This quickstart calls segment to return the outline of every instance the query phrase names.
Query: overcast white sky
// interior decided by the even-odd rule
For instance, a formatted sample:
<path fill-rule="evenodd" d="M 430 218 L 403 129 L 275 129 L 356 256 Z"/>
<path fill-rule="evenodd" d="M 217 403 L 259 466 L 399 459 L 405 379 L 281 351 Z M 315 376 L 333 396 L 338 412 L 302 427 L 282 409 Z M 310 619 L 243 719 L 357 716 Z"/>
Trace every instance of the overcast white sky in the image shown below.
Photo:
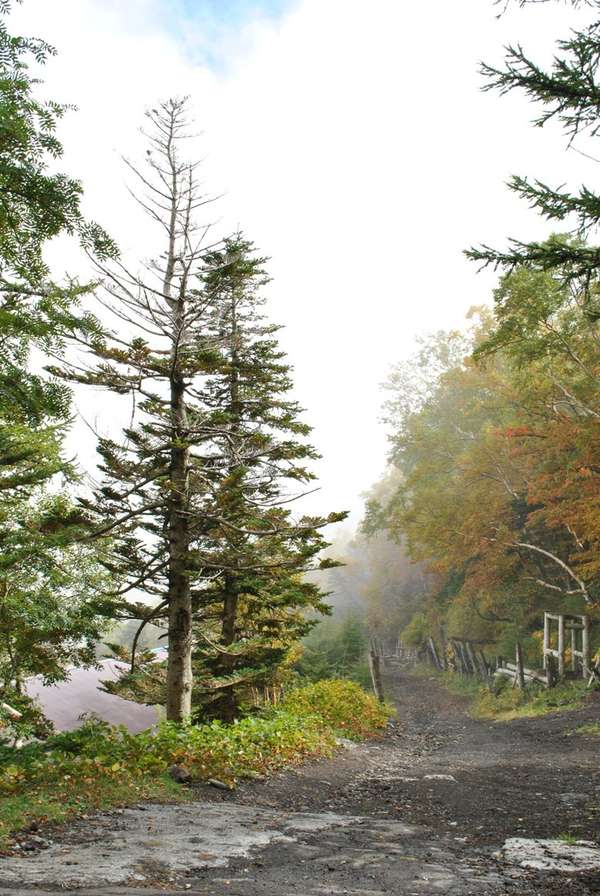
<path fill-rule="evenodd" d="M 532 174 L 551 183 L 592 181 L 594 164 L 569 150 L 558 130 L 536 130 L 528 124 L 535 110 L 523 100 L 480 93 L 479 60 L 501 61 L 503 43 L 519 41 L 541 61 L 547 61 L 555 37 L 564 36 L 578 14 L 558 4 L 536 6 L 498 18 L 492 0 L 432 0 L 412 3 L 401 0 L 64 0 L 27 0 L 14 13 L 13 31 L 44 37 L 60 52 L 45 68 L 46 95 L 78 106 L 60 129 L 66 149 L 64 167 L 85 183 L 85 212 L 103 224 L 119 242 L 125 258 L 151 255 L 127 190 L 120 154 L 136 155 L 144 108 L 171 95 L 190 94 L 203 137 L 207 190 L 226 193 L 218 208 L 224 233 L 239 225 L 272 260 L 272 317 L 286 326 L 281 338 L 296 371 L 296 392 L 314 429 L 314 442 L 325 457 L 319 467 L 322 489 L 313 506 L 326 510 L 350 508 L 356 521 L 360 515 L 360 495 L 384 469 L 385 434 L 379 422 L 382 382 L 390 365 L 410 352 L 416 333 L 461 324 L 469 306 L 488 301 L 496 277 L 479 273 L 463 258 L 461 250 L 478 241 L 501 245 L 508 234 L 533 239 L 550 231 L 503 186 L 510 173 Z M 76 430 L 83 462 L 91 464 L 93 441 L 84 428 Z M 107 415 L 105 404 L 97 406 L 100 426 Z"/>

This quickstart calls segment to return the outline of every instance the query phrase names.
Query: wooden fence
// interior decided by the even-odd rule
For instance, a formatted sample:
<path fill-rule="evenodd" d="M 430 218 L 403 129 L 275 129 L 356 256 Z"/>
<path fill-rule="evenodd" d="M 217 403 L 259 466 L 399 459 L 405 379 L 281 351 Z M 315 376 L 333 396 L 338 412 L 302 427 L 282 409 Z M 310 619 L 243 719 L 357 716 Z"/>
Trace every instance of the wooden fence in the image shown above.
<path fill-rule="evenodd" d="M 588 679 L 588 686 L 600 682 L 600 662 L 593 663 L 591 656 L 591 635 L 592 621 L 589 616 L 581 615 L 544 613 L 544 638 L 541 669 L 531 669 L 524 665 L 522 645 L 517 641 L 514 662 L 500 656 L 487 658 L 483 649 L 484 645 L 471 639 L 453 637 L 446 639 L 442 637 L 439 644 L 430 636 L 422 650 L 406 650 L 399 642 L 394 651 L 386 653 L 381 644 L 372 644 L 372 650 L 379 654 L 381 663 L 390 663 L 394 665 L 414 664 L 426 658 L 437 671 L 451 670 L 465 676 L 477 677 L 488 683 L 496 677 L 507 677 L 513 680 L 513 687 L 525 688 L 528 683 L 540 682 L 550 689 L 567 676 Z M 552 634 L 553 622 L 557 625 L 556 647 L 552 646 Z M 567 650 L 570 651 L 570 669 L 566 670 Z M 567 632 L 570 636 L 570 643 L 567 647 Z"/>

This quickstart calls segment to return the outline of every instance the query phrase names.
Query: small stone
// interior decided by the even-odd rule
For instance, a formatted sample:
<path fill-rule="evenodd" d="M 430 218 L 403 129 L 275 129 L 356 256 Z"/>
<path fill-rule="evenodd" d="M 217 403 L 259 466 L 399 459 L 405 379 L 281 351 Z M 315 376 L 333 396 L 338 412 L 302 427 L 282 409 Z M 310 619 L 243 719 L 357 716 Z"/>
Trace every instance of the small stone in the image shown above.
<path fill-rule="evenodd" d="M 217 779 L 212 778 L 207 781 L 208 785 L 218 789 L 229 791 L 233 791 L 235 789 L 234 785 L 228 784 Z"/>
<path fill-rule="evenodd" d="M 429 774 L 424 776 L 424 780 L 431 780 L 446 781 L 454 783 L 457 783 L 455 777 L 451 775 L 445 774 Z"/>
<path fill-rule="evenodd" d="M 183 784 L 189 783 L 192 779 L 192 775 L 186 767 L 182 765 L 174 764 L 168 769 L 168 773 L 172 779 L 178 783 Z"/>

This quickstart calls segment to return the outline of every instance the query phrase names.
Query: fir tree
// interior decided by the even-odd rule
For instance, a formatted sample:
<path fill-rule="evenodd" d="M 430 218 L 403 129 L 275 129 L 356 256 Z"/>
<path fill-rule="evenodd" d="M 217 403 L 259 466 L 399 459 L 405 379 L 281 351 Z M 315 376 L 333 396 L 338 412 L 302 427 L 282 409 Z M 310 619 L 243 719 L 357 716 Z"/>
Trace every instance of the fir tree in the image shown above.
<path fill-rule="evenodd" d="M 70 412 L 70 391 L 62 382 L 33 372 L 28 359 L 34 346 L 48 356 L 62 352 L 66 335 L 95 328 L 95 322 L 78 308 L 78 301 L 87 288 L 72 282 L 63 287 L 53 282 L 42 253 L 48 241 L 59 234 L 78 234 L 84 244 L 104 256 L 117 250 L 98 225 L 86 223 L 80 209 L 81 185 L 66 174 L 51 172 L 49 167 L 62 155 L 62 147 L 56 135 L 56 124 L 67 108 L 55 102 L 45 102 L 37 98 L 38 81 L 30 75 L 29 63 L 43 64 L 55 51 L 42 39 L 13 36 L 7 31 L 6 18 L 12 5 L 8 0 L 0 0 L 0 421 L 0 540 L 11 540 L 11 531 L 1 528 L 20 513 L 19 507 L 41 486 L 59 473 L 71 476 L 73 472 L 62 456 L 62 443 Z M 71 526 L 65 519 L 65 538 Z M 1 558 L 4 565 L 12 555 Z"/>
<path fill-rule="evenodd" d="M 106 616 L 112 606 L 98 595 L 110 590 L 97 548 L 86 540 L 87 526 L 85 517 L 69 496 L 63 493 L 38 494 L 0 506 L 0 691 L 9 702 L 11 691 L 21 694 L 25 677 L 38 674 L 47 682 L 53 683 L 66 677 L 69 665 L 92 664 L 95 658 L 95 643 L 106 626 Z"/>
<path fill-rule="evenodd" d="M 328 523 L 343 519 L 345 514 L 294 519 L 289 506 L 315 478 L 308 464 L 318 456 L 306 439 L 311 429 L 300 419 L 301 407 L 290 397 L 291 369 L 276 340 L 277 327 L 263 319 L 261 289 L 269 282 L 252 244 L 238 234 L 206 257 L 204 288 L 207 304 L 207 337 L 220 353 L 219 368 L 207 381 L 202 395 L 212 436 L 207 447 L 207 471 L 198 497 L 201 503 L 208 483 L 208 500 L 204 505 L 208 528 L 194 543 L 199 565 L 215 579 L 200 597 L 195 619 L 199 677 L 207 683 L 198 696 L 201 703 L 214 699 L 211 711 L 228 720 L 236 715 L 240 697 L 253 684 L 269 682 L 289 650 L 315 623 L 308 621 L 307 610 L 327 612 L 320 589 L 302 575 L 319 564 L 316 557 L 326 544 L 320 530 Z"/>
<path fill-rule="evenodd" d="M 73 481 L 74 471 L 63 455 L 63 440 L 70 413 L 70 391 L 63 383 L 31 370 L 30 351 L 34 347 L 47 357 L 62 352 L 68 335 L 84 330 L 90 332 L 97 326 L 77 305 L 88 288 L 69 281 L 65 286 L 53 282 L 43 254 L 48 241 L 60 234 L 76 235 L 103 257 L 116 249 L 100 228 L 86 222 L 80 210 L 81 184 L 53 168 L 63 152 L 55 128 L 66 107 L 38 99 L 38 81 L 30 75 L 29 63 L 43 64 L 55 51 L 43 40 L 10 35 L 5 22 L 12 3 L 0 0 L 0 606 L 0 688 L 5 700 L 20 689 L 25 676 L 41 674 L 50 682 L 64 676 L 70 664 L 91 661 L 93 641 L 99 636 L 105 607 L 96 590 L 100 582 L 96 548 L 82 543 L 86 530 L 86 520 L 67 496 L 44 488 L 58 477 Z"/>

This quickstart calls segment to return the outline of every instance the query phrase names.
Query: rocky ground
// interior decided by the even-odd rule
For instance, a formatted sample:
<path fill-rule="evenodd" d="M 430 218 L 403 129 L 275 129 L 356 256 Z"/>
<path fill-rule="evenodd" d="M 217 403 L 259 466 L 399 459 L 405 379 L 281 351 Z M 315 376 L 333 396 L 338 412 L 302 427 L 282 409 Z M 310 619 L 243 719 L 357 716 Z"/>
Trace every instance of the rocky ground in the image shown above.
<path fill-rule="evenodd" d="M 384 738 L 358 746 L 346 746 L 334 759 L 313 763 L 263 782 L 252 782 L 231 793 L 205 786 L 196 788 L 197 800 L 186 806 L 142 806 L 79 821 L 60 829 L 35 832 L 26 855 L 0 859 L 0 894 L 72 890 L 88 896 L 187 892 L 207 896 L 381 896 L 430 896 L 437 895 L 589 896 L 600 892 L 600 794 L 599 739 L 570 734 L 583 721 L 600 720 L 600 700 L 596 696 L 584 710 L 511 723 L 487 723 L 469 719 L 462 700 L 447 693 L 432 679 L 396 673 L 386 681 L 388 692 L 398 705 L 398 717 Z M 551 871 L 522 866 L 524 862 L 551 866 Z M 574 840 L 590 841 L 579 847 Z"/>

